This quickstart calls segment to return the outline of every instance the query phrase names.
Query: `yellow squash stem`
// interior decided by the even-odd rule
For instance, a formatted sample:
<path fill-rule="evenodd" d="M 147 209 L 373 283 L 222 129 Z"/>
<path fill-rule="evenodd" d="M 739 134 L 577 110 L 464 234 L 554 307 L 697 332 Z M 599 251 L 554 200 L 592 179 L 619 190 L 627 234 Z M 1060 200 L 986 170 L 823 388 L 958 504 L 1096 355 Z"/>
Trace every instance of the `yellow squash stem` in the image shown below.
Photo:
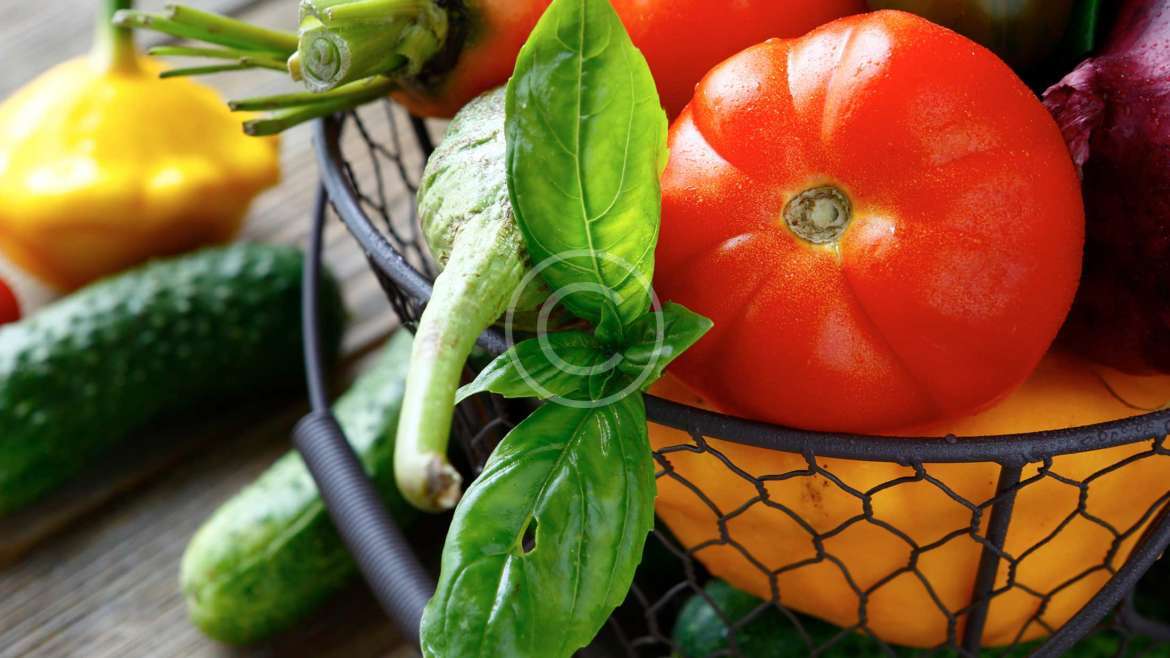
<path fill-rule="evenodd" d="M 92 56 L 100 68 L 113 72 L 131 73 L 138 70 L 138 58 L 131 30 L 114 26 L 113 17 L 118 11 L 131 9 L 134 0 L 104 0 L 102 11 L 98 18 Z"/>
<path fill-rule="evenodd" d="M 462 479 L 447 460 L 447 445 L 451 428 L 455 394 L 460 383 L 465 363 L 479 335 L 505 313 L 513 293 L 520 284 L 526 271 L 523 248 L 509 214 L 498 221 L 472 221 L 464 226 L 455 240 L 450 259 L 435 283 L 433 294 L 420 320 L 411 356 L 409 373 L 398 431 L 395 460 L 396 479 L 401 492 L 411 504 L 425 511 L 443 511 L 454 507 L 460 498 Z"/>

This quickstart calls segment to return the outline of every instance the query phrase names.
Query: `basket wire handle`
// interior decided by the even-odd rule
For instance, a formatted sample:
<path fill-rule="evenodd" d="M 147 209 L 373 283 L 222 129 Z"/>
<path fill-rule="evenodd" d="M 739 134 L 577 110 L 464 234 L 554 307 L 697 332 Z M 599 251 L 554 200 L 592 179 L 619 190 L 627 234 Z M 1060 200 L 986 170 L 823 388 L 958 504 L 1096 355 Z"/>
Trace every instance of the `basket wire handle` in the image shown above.
<path fill-rule="evenodd" d="M 324 379 L 325 370 L 318 325 L 318 292 L 320 280 L 322 242 L 327 196 L 322 186 L 318 191 L 309 239 L 302 291 L 302 318 L 306 375 L 312 412 L 298 423 L 293 432 L 293 443 L 302 456 L 320 492 L 330 516 L 368 584 L 385 612 L 398 623 L 405 639 L 418 644 L 418 621 L 434 590 L 434 582 L 418 560 L 397 525 L 387 512 L 377 492 L 329 408 Z"/>

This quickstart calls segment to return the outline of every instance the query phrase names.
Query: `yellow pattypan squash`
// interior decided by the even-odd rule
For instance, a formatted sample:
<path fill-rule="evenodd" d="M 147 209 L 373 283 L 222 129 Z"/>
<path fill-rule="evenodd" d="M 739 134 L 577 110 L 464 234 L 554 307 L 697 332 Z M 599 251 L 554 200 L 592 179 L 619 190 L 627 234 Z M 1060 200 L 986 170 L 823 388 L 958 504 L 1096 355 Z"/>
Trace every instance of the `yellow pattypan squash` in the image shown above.
<path fill-rule="evenodd" d="M 89 56 L 61 63 L 0 104 L 0 254 L 33 276 L 61 290 L 69 290 L 152 257 L 183 252 L 205 244 L 228 241 L 237 233 L 250 202 L 259 192 L 279 181 L 278 143 L 275 138 L 254 139 L 241 133 L 238 116 L 233 116 L 215 92 L 184 78 L 159 79 L 160 64 L 136 52 L 128 31 L 109 26 L 109 17 L 130 0 L 106 0 L 106 10 L 99 20 L 97 45 Z"/>

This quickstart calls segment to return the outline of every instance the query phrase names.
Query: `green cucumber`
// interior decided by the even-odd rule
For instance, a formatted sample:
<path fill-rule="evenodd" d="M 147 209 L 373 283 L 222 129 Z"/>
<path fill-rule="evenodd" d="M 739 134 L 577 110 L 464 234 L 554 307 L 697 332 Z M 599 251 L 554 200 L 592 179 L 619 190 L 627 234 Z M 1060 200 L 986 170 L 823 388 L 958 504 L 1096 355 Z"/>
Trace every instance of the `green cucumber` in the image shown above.
<path fill-rule="evenodd" d="M 40 498 L 76 475 L 82 468 L 150 423 L 272 390 L 301 384 L 300 288 L 304 257 L 295 247 L 238 244 L 155 262 L 96 283 L 20 322 L 0 327 L 0 514 L 11 512 Z M 330 278 L 322 288 L 324 343 L 331 354 L 337 353 L 344 316 L 338 288 Z"/>
<path fill-rule="evenodd" d="M 187 548 L 182 561 L 180 581 L 193 622 L 209 636 L 232 645 L 257 642 L 289 627 L 309 614 L 356 573 L 356 567 L 330 521 L 314 483 L 298 453 L 288 453 L 256 481 L 222 506 L 198 531 Z M 334 414 L 397 521 L 408 521 L 412 513 L 394 486 L 393 463 L 394 441 L 412 342 L 409 332 L 399 331 L 389 342 L 375 364 L 335 405 Z"/>

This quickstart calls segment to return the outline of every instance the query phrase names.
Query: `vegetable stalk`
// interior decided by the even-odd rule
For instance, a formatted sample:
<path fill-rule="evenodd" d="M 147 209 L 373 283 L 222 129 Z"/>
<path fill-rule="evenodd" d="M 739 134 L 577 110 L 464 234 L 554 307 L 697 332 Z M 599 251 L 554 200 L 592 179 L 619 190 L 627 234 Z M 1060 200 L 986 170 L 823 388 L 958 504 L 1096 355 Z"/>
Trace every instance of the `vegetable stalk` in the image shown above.
<path fill-rule="evenodd" d="M 393 80 L 382 77 L 371 77 L 339 87 L 330 91 L 317 93 L 311 92 L 293 93 L 239 100 L 229 102 L 229 107 L 234 111 L 273 110 L 267 118 L 246 121 L 243 128 L 247 134 L 255 136 L 276 134 L 294 125 L 313 119 L 326 116 L 384 97 L 397 85 Z"/>
<path fill-rule="evenodd" d="M 232 104 L 239 109 L 263 104 L 275 112 L 270 118 L 245 123 L 245 131 L 254 135 L 274 134 L 299 123 L 362 105 L 390 92 L 396 79 L 416 75 L 447 46 L 449 28 L 448 11 L 436 0 L 306 0 L 301 3 L 299 34 L 257 27 L 238 20 L 178 5 L 169 6 L 161 14 L 129 10 L 117 11 L 112 22 L 120 27 L 152 30 L 183 39 L 210 44 L 217 47 L 162 47 L 156 53 L 213 60 L 207 65 L 168 70 L 165 76 L 174 77 L 259 68 L 284 71 L 293 79 L 303 82 L 311 92 L 341 92 L 317 99 L 310 94 L 291 94 L 279 98 L 245 99 Z"/>
<path fill-rule="evenodd" d="M 225 64 L 220 66 L 231 66 L 243 68 L 264 68 L 277 71 L 283 71 L 287 70 L 287 64 L 271 54 L 226 48 L 209 48 L 166 46 L 158 46 L 148 50 L 148 54 L 154 56 L 197 57 L 218 60 L 234 61 L 234 64 Z M 177 77 L 169 74 L 173 71 L 164 71 L 159 77 Z"/>
<path fill-rule="evenodd" d="M 151 30 L 179 38 L 200 41 L 210 44 L 253 52 L 265 52 L 286 59 L 296 51 L 298 38 L 296 34 L 254 26 L 245 22 L 179 5 L 170 5 L 162 13 L 151 13 L 127 9 L 117 11 L 111 20 L 116 27 Z"/>
<path fill-rule="evenodd" d="M 439 52 L 446 40 L 448 28 L 448 14 L 432 0 L 306 0 L 301 6 L 300 40 L 289 70 L 299 72 L 307 86 L 313 91 L 326 91 L 369 76 L 390 74 L 415 75 Z"/>
<path fill-rule="evenodd" d="M 102 9 L 99 13 L 92 56 L 99 66 L 107 71 L 133 72 L 138 69 L 137 59 L 132 30 L 115 26 L 112 22 L 113 17 L 118 11 L 131 9 L 134 0 L 104 0 Z"/>

